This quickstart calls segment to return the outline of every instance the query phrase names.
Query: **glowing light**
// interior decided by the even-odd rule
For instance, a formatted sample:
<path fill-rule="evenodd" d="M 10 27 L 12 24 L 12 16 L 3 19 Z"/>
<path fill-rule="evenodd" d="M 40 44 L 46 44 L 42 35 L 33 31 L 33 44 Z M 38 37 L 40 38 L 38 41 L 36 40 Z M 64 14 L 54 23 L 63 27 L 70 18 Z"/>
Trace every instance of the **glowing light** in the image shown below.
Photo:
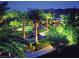
<path fill-rule="evenodd" d="M 45 31 L 38 33 L 42 36 L 46 36 L 46 33 L 48 32 Z M 49 29 L 48 30 L 49 32 Z"/>
<path fill-rule="evenodd" d="M 28 32 L 32 30 L 32 27 L 30 26 L 25 26 L 25 31 Z M 19 28 L 16 30 L 21 31 L 22 31 L 22 28 Z"/>
<path fill-rule="evenodd" d="M 41 36 L 46 36 L 46 31 L 39 33 Z"/>
<path fill-rule="evenodd" d="M 22 31 L 22 28 L 20 28 L 16 30 L 21 31 Z"/>

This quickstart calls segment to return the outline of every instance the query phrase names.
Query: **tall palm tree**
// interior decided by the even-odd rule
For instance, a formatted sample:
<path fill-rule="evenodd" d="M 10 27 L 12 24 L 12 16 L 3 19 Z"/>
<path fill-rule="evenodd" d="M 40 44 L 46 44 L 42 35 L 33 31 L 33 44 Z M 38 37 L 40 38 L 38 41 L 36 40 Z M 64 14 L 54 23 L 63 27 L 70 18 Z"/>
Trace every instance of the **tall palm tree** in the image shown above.
<path fill-rule="evenodd" d="M 40 20 L 40 15 L 41 11 L 38 9 L 29 9 L 28 14 L 28 18 L 33 21 L 35 29 L 35 33 L 36 33 L 35 38 L 36 40 L 35 39 L 36 44 L 40 44 L 38 42 L 38 28 Z"/>
<path fill-rule="evenodd" d="M 22 19 L 22 26 L 23 38 L 26 39 L 25 30 L 25 29 L 26 17 L 27 16 L 26 12 L 21 12 L 19 11 L 18 13 L 19 17 L 17 18 Z"/>
<path fill-rule="evenodd" d="M 23 26 L 22 28 L 23 34 L 24 39 L 26 39 L 25 28 L 25 17 L 23 17 L 23 22 L 22 20 Z"/>
<path fill-rule="evenodd" d="M 41 15 L 44 20 L 46 20 L 46 34 L 48 37 L 48 24 L 49 22 L 48 21 L 54 18 L 53 14 L 50 12 L 42 12 Z"/>

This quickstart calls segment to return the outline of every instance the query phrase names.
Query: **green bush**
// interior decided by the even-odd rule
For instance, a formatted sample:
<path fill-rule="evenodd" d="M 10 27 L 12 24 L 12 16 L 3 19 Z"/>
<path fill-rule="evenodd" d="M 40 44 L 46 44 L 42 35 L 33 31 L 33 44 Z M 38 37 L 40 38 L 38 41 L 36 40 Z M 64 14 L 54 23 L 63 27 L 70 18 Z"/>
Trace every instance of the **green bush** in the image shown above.
<path fill-rule="evenodd" d="M 61 42 L 63 45 L 67 45 L 68 44 L 68 40 L 66 36 L 63 36 L 58 34 L 58 35 L 50 37 L 49 38 L 51 44 L 60 45 Z"/>
<path fill-rule="evenodd" d="M 8 26 L 6 29 L 6 25 L 4 30 L 4 27 L 0 28 L 0 50 L 9 52 L 17 54 L 14 56 L 18 55 L 18 57 L 24 57 L 25 56 L 23 52 L 24 52 L 25 48 L 25 44 L 26 46 L 27 44 L 26 40 L 25 40 L 18 35 L 12 33 L 14 32 L 11 30 L 9 30 Z"/>

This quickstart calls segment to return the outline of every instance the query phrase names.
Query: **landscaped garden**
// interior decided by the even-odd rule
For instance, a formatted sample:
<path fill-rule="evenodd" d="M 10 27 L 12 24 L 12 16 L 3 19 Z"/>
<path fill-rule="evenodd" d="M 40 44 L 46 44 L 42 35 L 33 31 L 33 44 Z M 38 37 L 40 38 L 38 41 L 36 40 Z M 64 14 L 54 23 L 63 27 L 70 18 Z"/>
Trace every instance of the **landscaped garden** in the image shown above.
<path fill-rule="evenodd" d="M 17 58 L 15 57 L 22 58 L 26 58 L 24 57 L 28 58 L 37 57 L 50 52 L 57 49 L 60 46 L 70 46 L 77 45 L 79 42 L 78 43 L 79 33 L 78 35 L 79 31 L 79 16 L 74 16 L 74 13 L 71 13 L 75 10 L 73 8 L 71 12 L 69 15 L 60 15 L 60 19 L 56 19 L 54 13 L 50 11 L 45 11 L 41 9 L 28 9 L 28 11 L 17 11 L 15 10 L 9 11 L 9 8 L 7 7 L 8 3 L 6 2 L 2 2 L 4 3 L 0 4 L 0 57 L 10 57 Z M 62 48 L 63 47 L 59 48 L 59 51 L 63 50 L 62 49 Z M 35 56 L 33 55 L 36 54 Z"/>

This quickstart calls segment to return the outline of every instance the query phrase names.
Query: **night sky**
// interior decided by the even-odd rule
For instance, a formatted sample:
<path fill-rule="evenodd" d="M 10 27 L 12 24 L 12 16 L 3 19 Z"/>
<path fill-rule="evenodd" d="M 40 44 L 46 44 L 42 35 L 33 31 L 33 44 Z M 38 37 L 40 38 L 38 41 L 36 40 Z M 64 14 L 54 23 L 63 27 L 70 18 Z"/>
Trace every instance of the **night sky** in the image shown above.
<path fill-rule="evenodd" d="M 8 8 L 9 6 L 12 11 L 13 9 L 16 10 L 27 11 L 28 8 L 33 8 L 46 9 L 52 8 L 56 9 L 61 8 L 61 9 L 66 8 L 73 8 L 74 7 L 79 8 L 79 1 L 9 1 L 8 6 Z"/>

